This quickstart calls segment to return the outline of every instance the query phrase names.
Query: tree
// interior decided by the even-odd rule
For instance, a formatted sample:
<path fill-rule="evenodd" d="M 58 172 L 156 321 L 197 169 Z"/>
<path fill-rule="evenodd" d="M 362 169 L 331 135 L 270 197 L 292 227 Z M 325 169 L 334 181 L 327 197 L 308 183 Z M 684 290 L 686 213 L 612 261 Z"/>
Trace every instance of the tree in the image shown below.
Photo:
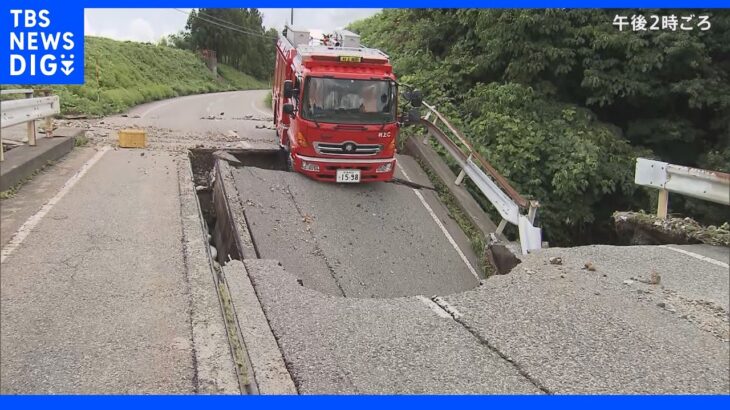
<path fill-rule="evenodd" d="M 364 43 L 380 48 L 393 57 L 395 69 L 403 81 L 423 88 L 429 102 L 437 104 L 461 125 L 490 160 L 498 164 L 520 190 L 541 200 L 546 236 L 559 243 L 578 243 L 605 239 L 609 212 L 624 207 L 653 208 L 646 194 L 631 185 L 632 161 L 636 155 L 652 155 L 668 162 L 719 169 L 730 163 L 730 10 L 714 10 L 474 9 L 387 9 L 373 17 L 352 24 L 350 28 L 361 34 Z M 711 30 L 672 30 L 621 31 L 612 23 L 616 15 L 709 16 Z M 699 210 L 699 219 L 714 223 L 728 216 L 724 209 L 673 199 L 674 211 Z"/>

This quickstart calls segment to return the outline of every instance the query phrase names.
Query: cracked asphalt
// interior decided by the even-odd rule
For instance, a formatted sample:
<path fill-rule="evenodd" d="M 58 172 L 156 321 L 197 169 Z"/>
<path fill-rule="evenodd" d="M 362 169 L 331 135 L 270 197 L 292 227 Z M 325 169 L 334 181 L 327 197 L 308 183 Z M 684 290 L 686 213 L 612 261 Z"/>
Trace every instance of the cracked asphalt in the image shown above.
<path fill-rule="evenodd" d="M 274 144 L 274 132 L 262 127 L 268 120 L 263 102 L 266 91 L 248 91 L 186 97 L 139 106 L 124 115 L 88 120 L 56 120 L 59 126 L 78 126 L 87 130 L 90 146 L 79 149 L 23 186 L 14 197 L 0 202 L 3 256 L 0 278 L 0 394 L 85 393 L 240 393 L 214 283 L 205 254 L 205 241 L 194 201 L 194 188 L 188 176 L 186 150 L 202 145 L 219 147 Z M 6 258 L 6 250 L 25 221 L 41 209 L 87 161 L 106 145 L 116 146 L 116 131 L 122 128 L 142 126 L 148 131 L 148 149 L 110 149 L 53 205 Z"/>

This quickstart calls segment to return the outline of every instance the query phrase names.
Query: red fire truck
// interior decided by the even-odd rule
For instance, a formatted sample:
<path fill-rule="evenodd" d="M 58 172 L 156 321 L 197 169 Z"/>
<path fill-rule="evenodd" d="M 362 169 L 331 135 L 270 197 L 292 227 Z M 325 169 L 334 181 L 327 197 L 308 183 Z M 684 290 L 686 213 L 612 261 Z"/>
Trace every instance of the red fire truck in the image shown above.
<path fill-rule="evenodd" d="M 277 53 L 272 95 L 274 119 L 281 148 L 285 151 L 288 168 L 318 180 L 346 183 L 353 183 L 391 180 L 396 166 L 396 138 L 401 124 L 397 116 L 398 88 L 388 56 L 377 49 L 362 47 L 357 35 L 348 31 L 339 31 L 318 41 L 311 39 L 309 31 L 286 27 L 277 43 Z M 417 107 L 421 103 L 412 99 L 411 103 Z"/>

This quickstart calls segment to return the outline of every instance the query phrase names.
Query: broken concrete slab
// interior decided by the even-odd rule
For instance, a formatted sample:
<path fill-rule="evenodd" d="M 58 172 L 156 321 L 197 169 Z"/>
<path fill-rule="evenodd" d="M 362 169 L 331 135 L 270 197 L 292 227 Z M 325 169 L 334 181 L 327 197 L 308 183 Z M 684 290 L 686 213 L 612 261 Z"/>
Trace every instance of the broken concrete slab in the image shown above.
<path fill-rule="evenodd" d="M 446 294 L 472 288 L 478 285 L 479 279 L 469 268 L 475 266 L 476 257 L 466 236 L 450 218 L 433 191 L 418 192 L 431 207 L 426 209 L 412 188 L 394 184 L 379 183 L 348 185 L 318 182 L 295 173 L 244 167 L 233 172 L 236 187 L 242 202 L 251 234 L 260 257 L 280 260 L 285 268 L 298 274 L 306 286 L 329 294 L 353 297 L 390 297 L 423 294 Z M 447 238 L 442 227 L 450 232 Z"/>
<path fill-rule="evenodd" d="M 275 260 L 245 260 L 245 264 L 288 367 L 300 393 L 305 394 L 411 394 L 538 393 L 542 392 L 508 362 L 478 340 L 462 326 L 443 313 L 438 314 L 418 297 L 387 299 L 362 299 L 335 297 L 302 287 L 295 276 L 287 272 Z"/>
<path fill-rule="evenodd" d="M 235 260 L 222 267 L 235 313 L 237 323 L 247 351 L 257 389 L 260 394 L 298 394 L 295 385 L 287 369 L 275 338 L 270 328 L 245 267 L 241 261 Z"/>
<path fill-rule="evenodd" d="M 728 323 L 716 315 L 717 309 L 726 309 L 728 294 L 727 272 L 709 263 L 687 259 L 680 254 L 658 247 L 630 247 L 591 246 L 570 249 L 552 248 L 528 255 L 509 275 L 491 277 L 478 289 L 448 296 L 443 299 L 461 313 L 459 321 L 513 361 L 531 377 L 552 393 L 652 393 L 726 393 L 730 387 L 728 379 L 729 344 L 718 331 L 727 330 Z M 653 269 L 661 273 L 662 285 L 643 283 L 634 278 L 650 276 Z M 561 257 L 563 265 L 550 264 L 551 257 Z M 595 271 L 583 269 L 589 260 Z"/>

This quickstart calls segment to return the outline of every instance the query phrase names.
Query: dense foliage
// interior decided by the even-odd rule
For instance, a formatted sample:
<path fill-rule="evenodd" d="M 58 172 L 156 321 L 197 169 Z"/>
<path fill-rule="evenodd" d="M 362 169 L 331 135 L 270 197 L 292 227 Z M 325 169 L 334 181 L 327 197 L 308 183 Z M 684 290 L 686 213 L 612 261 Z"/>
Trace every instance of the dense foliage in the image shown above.
<path fill-rule="evenodd" d="M 162 41 L 175 47 L 196 51 L 206 49 L 215 51 L 219 62 L 229 65 L 243 72 L 263 80 L 268 80 L 273 72 L 275 52 L 276 30 L 272 29 L 266 31 L 262 24 L 262 16 L 257 9 L 249 8 L 200 8 L 191 12 L 185 30 L 177 34 L 172 35 Z"/>
<path fill-rule="evenodd" d="M 364 43 L 380 48 L 393 57 L 395 68 L 402 81 L 423 88 L 426 99 L 457 122 L 487 158 L 517 186 L 518 190 L 542 201 L 541 220 L 547 239 L 556 244 L 566 244 L 606 241 L 611 211 L 632 208 L 653 209 L 648 192 L 633 185 L 633 162 L 636 155 L 651 156 L 674 163 L 730 172 L 730 10 L 581 10 L 389 9 L 349 27 L 362 35 Z M 619 31 L 613 23 L 615 15 L 694 16 L 694 30 Z M 673 212 L 686 212 L 710 224 L 727 220 L 727 209 L 673 196 L 670 205 Z M 712 27 L 704 32 L 696 27 L 699 15 L 708 15 Z"/>

